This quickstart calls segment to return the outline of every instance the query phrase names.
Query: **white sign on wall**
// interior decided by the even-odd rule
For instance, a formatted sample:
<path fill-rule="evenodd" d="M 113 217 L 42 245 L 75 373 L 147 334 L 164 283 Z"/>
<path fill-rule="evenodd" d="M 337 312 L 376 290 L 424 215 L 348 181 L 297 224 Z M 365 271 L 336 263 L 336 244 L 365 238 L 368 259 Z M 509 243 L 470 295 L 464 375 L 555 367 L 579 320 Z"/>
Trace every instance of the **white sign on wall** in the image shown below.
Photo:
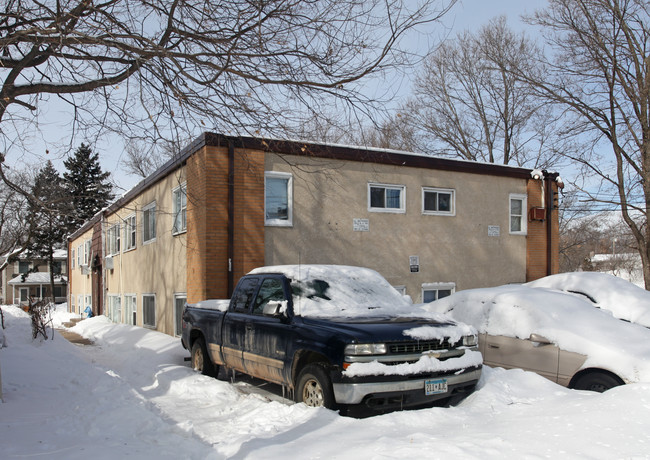
<path fill-rule="evenodd" d="M 500 226 L 496 225 L 489 225 L 488 228 L 488 236 L 492 237 L 496 237 L 500 236 Z"/>
<path fill-rule="evenodd" d="M 353 231 L 358 232 L 368 232 L 369 230 L 369 220 L 367 219 L 354 218 L 353 221 Z"/>

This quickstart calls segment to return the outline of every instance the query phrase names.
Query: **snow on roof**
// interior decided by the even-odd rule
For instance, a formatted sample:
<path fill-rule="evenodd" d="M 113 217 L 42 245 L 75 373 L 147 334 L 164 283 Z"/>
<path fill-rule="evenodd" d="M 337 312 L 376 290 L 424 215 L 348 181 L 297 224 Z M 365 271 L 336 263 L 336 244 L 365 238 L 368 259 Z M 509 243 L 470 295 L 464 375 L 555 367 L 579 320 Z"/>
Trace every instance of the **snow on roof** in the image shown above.
<path fill-rule="evenodd" d="M 596 272 L 572 272 L 548 276 L 526 284 L 526 286 L 547 288 L 570 292 L 574 292 L 586 294 L 594 300 L 597 307 L 609 311 L 617 318 L 637 323 L 650 328 L 650 292 L 635 285 L 621 278 L 606 273 Z"/>
<path fill-rule="evenodd" d="M 8 282 L 8 284 L 13 285 L 31 285 L 50 284 L 50 274 L 47 272 L 35 272 L 33 273 L 29 273 L 25 279 L 25 281 L 22 280 L 22 275 L 17 276 Z M 55 275 L 54 280 L 55 284 L 67 283 L 67 277 L 58 275 Z"/>
<path fill-rule="evenodd" d="M 472 325 L 481 333 L 527 339 L 534 333 L 542 335 L 564 350 L 579 353 L 587 356 L 584 368 L 594 367 L 610 370 L 629 382 L 650 381 L 650 329 L 614 318 L 609 312 L 596 308 L 586 299 L 554 290 L 518 285 L 509 285 L 492 288 L 466 290 L 422 306 L 431 311 L 451 315 L 455 320 Z"/>

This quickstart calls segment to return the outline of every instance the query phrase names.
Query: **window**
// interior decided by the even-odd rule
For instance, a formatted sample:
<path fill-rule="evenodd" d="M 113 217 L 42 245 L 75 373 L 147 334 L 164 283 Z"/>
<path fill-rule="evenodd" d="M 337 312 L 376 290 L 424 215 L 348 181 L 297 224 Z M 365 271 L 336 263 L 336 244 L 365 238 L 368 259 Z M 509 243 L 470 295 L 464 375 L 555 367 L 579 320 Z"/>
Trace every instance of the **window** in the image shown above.
<path fill-rule="evenodd" d="M 110 227 L 107 232 L 107 246 L 106 251 L 108 256 L 119 254 L 120 250 L 120 224 L 118 223 Z"/>
<path fill-rule="evenodd" d="M 455 215 L 455 191 L 452 189 L 424 188 L 422 190 L 422 210 L 423 214 L 432 215 Z"/>
<path fill-rule="evenodd" d="M 154 241 L 156 237 L 156 203 L 152 202 L 143 208 L 143 243 L 146 243 Z"/>
<path fill-rule="evenodd" d="M 126 294 L 124 297 L 124 306 L 125 322 L 126 324 L 135 325 L 137 324 L 137 304 L 136 295 L 132 294 Z"/>
<path fill-rule="evenodd" d="M 91 250 L 91 241 L 90 239 L 85 241 L 84 261 L 84 265 L 88 266 L 89 265 L 89 261 Z M 119 244 L 118 246 L 118 253 L 119 251 Z"/>
<path fill-rule="evenodd" d="M 174 328 L 176 336 L 182 336 L 182 315 L 184 307 L 186 303 L 186 293 L 179 293 L 174 295 L 174 315 L 175 321 Z"/>
<path fill-rule="evenodd" d="M 112 322 L 117 323 L 121 323 L 121 299 L 120 295 L 112 295 L 108 294 L 108 315 Z"/>
<path fill-rule="evenodd" d="M 292 226 L 292 209 L 293 205 L 292 190 L 292 175 L 287 173 L 271 172 L 266 172 L 265 177 L 265 224 L 271 226 Z"/>
<path fill-rule="evenodd" d="M 74 295 L 70 295 L 70 312 L 75 312 L 75 300 Z"/>
<path fill-rule="evenodd" d="M 73 269 L 74 271 L 75 265 L 75 256 L 76 252 L 75 249 L 72 249 L 71 260 L 71 269 Z"/>
<path fill-rule="evenodd" d="M 80 267 L 81 267 L 82 263 L 82 253 L 83 245 L 79 245 L 77 248 L 77 266 Z"/>
<path fill-rule="evenodd" d="M 368 207 L 369 211 L 391 212 L 397 212 L 401 213 L 405 212 L 405 186 L 395 185 L 369 184 L 368 187 Z"/>
<path fill-rule="evenodd" d="M 124 251 L 135 249 L 136 245 L 136 215 L 134 214 L 124 219 Z"/>
<path fill-rule="evenodd" d="M 65 298 L 66 294 L 66 291 L 65 286 L 57 285 L 54 288 L 54 295 L 55 299 L 58 299 Z M 71 310 L 74 311 L 74 309 Z"/>
<path fill-rule="evenodd" d="M 156 324 L 156 309 L 155 294 L 144 294 L 142 297 L 143 321 L 143 325 L 147 327 L 155 328 Z"/>
<path fill-rule="evenodd" d="M 407 295 L 406 294 L 406 286 L 402 285 L 397 285 L 399 286 L 392 286 L 403 296 Z"/>
<path fill-rule="evenodd" d="M 509 225 L 511 234 L 526 234 L 527 228 L 526 212 L 527 204 L 527 199 L 526 195 L 510 194 L 510 204 L 509 215 L 510 221 Z"/>
<path fill-rule="evenodd" d="M 21 287 L 20 289 L 19 287 L 20 302 L 27 302 L 29 298 L 29 288 Z"/>
<path fill-rule="evenodd" d="M 259 291 L 255 300 L 255 305 L 253 310 L 253 314 L 262 315 L 264 307 L 268 304 L 269 301 L 282 301 L 286 300 L 282 281 L 278 278 L 266 278 L 260 287 Z"/>
<path fill-rule="evenodd" d="M 258 284 L 258 278 L 245 278 L 238 286 L 237 290 L 238 295 L 235 299 L 235 312 L 248 312 L 250 303 L 255 292 L 256 288 Z"/>
<path fill-rule="evenodd" d="M 92 312 L 92 296 L 90 295 L 86 295 L 85 298 L 85 302 L 84 311 L 86 307 L 89 307 Z"/>
<path fill-rule="evenodd" d="M 29 272 L 30 270 L 30 262 L 24 261 L 19 261 L 18 264 L 18 270 L 20 274 L 24 274 Z"/>
<path fill-rule="evenodd" d="M 422 302 L 425 303 L 431 302 L 449 296 L 455 292 L 455 283 L 428 283 L 422 285 Z"/>
<path fill-rule="evenodd" d="M 78 299 L 77 297 L 78 303 L 78 309 L 79 309 L 78 313 L 80 314 L 82 313 L 84 308 L 83 305 L 83 297 L 82 295 L 78 295 Z M 109 304 L 110 306 L 110 303 Z"/>
<path fill-rule="evenodd" d="M 173 212 L 174 220 L 172 232 L 175 234 L 185 232 L 187 224 L 186 221 L 186 209 L 187 205 L 186 184 L 184 184 L 173 190 Z"/>

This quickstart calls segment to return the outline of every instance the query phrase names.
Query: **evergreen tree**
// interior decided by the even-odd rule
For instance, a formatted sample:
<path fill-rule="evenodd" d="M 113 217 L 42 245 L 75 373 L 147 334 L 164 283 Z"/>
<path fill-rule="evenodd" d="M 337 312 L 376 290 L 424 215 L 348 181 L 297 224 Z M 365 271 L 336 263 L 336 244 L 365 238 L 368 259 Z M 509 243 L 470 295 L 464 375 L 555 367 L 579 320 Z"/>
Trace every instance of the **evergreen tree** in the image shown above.
<path fill-rule="evenodd" d="M 102 172 L 99 162 L 99 155 L 93 152 L 90 146 L 82 143 L 75 153 L 64 162 L 67 171 L 63 173 L 64 184 L 72 200 L 74 210 L 68 221 L 68 227 L 72 232 L 92 217 L 100 210 L 109 204 L 113 198 L 112 185 L 108 180 L 110 172 Z"/>
<path fill-rule="evenodd" d="M 33 229 L 28 246 L 28 253 L 31 257 L 44 259 L 48 263 L 50 275 L 50 294 L 54 300 L 54 276 L 62 273 L 60 267 L 54 263 L 54 250 L 64 247 L 64 242 L 68 232 L 66 224 L 67 219 L 73 210 L 71 201 L 62 179 L 49 160 L 36 176 L 32 191 L 34 199 L 30 201 L 30 217 Z"/>

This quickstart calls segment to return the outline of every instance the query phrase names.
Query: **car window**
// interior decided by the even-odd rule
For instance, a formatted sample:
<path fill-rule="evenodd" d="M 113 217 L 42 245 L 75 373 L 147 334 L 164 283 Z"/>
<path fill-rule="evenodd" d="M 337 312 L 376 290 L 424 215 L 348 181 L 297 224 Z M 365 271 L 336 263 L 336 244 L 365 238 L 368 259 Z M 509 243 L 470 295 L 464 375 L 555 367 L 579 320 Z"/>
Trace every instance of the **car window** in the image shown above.
<path fill-rule="evenodd" d="M 241 281 L 236 290 L 236 293 L 234 309 L 237 312 L 248 312 L 254 294 L 260 278 L 254 278 L 245 278 Z"/>
<path fill-rule="evenodd" d="M 263 281 L 256 298 L 253 310 L 253 314 L 262 315 L 264 307 L 268 304 L 269 301 L 282 301 L 286 300 L 282 281 L 278 278 L 268 278 Z"/>

